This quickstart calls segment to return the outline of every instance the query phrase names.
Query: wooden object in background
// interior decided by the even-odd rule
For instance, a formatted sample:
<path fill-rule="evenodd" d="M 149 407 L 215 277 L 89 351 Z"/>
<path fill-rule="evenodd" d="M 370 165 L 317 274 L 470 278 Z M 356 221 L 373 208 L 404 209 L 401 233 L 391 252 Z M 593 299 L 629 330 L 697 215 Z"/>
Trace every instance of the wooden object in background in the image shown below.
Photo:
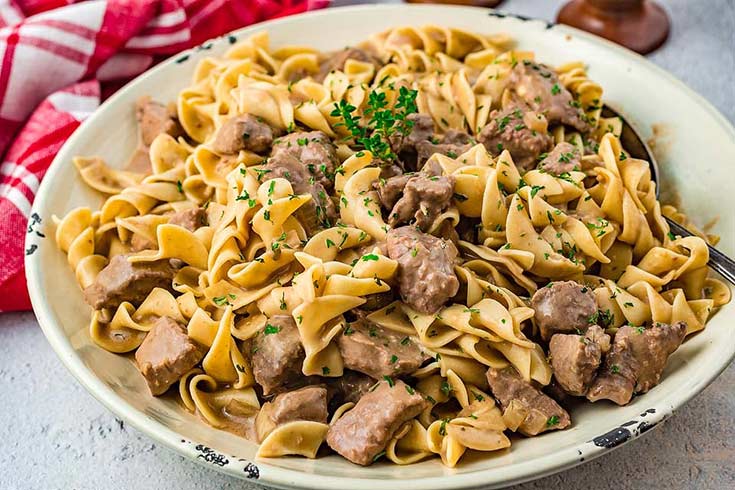
<path fill-rule="evenodd" d="M 427 3 L 448 4 L 465 5 L 490 8 L 495 7 L 502 3 L 505 0 L 406 0 L 410 3 Z"/>
<path fill-rule="evenodd" d="M 662 45 L 667 39 L 670 28 L 669 18 L 665 11 L 654 1 L 646 0 L 572 0 L 563 7 L 557 17 L 557 21 L 601 36 L 631 49 L 642 54 L 650 53 Z"/>

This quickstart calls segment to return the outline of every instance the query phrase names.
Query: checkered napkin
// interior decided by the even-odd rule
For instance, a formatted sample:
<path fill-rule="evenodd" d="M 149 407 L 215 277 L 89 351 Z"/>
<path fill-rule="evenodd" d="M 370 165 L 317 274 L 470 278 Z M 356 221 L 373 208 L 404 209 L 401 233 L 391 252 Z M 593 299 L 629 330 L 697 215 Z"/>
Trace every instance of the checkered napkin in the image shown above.
<path fill-rule="evenodd" d="M 30 216 L 31 204 L 43 176 L 56 153 L 81 122 L 97 108 L 101 100 L 129 79 L 140 73 L 162 58 L 237 28 L 264 20 L 325 6 L 329 0 L 95 0 L 76 3 L 72 0 L 0 0 L 0 158 L 0 275 L 0 312 L 30 309 L 23 265 L 24 255 L 35 251 L 23 249 L 26 233 L 41 233 L 37 216 Z"/>

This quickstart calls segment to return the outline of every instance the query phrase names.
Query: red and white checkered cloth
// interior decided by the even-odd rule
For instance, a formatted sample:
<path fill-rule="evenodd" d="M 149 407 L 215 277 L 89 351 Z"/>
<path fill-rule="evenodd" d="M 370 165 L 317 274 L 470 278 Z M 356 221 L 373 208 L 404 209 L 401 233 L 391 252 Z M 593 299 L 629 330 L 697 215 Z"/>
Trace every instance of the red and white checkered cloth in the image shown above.
<path fill-rule="evenodd" d="M 161 58 L 248 24 L 324 6 L 329 0 L 95 0 L 76 3 L 72 0 L 0 0 L 0 163 L 0 312 L 30 309 L 23 266 L 25 237 L 32 202 L 41 180 L 56 153 L 81 122 L 95 110 L 102 99 L 132 77 L 142 72 Z"/>

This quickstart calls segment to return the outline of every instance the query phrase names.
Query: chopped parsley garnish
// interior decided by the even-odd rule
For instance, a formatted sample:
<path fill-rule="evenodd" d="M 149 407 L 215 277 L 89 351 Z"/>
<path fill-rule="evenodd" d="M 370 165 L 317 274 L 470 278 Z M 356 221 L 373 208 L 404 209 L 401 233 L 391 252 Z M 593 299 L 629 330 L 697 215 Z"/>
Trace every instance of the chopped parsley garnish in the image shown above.
<path fill-rule="evenodd" d="M 398 361 L 398 357 L 396 355 L 392 355 L 390 359 L 390 363 L 393 364 L 394 364 Z"/>
<path fill-rule="evenodd" d="M 620 370 L 619 366 L 615 365 L 612 365 L 610 368 L 610 372 L 614 374 L 618 374 L 620 371 Z"/>
<path fill-rule="evenodd" d="M 561 94 L 561 89 L 558 84 L 554 84 L 551 89 L 551 90 L 552 95 L 558 95 L 560 92 Z"/>
<path fill-rule="evenodd" d="M 257 180 L 260 182 L 264 176 L 268 173 L 272 172 L 272 170 L 268 169 L 259 169 L 253 168 L 257 175 Z"/>
<path fill-rule="evenodd" d="M 179 193 L 184 193 L 182 183 L 180 180 L 178 180 L 176 185 Z"/>
<path fill-rule="evenodd" d="M 391 376 L 387 376 L 389 375 L 384 375 L 383 378 L 383 380 L 385 380 L 391 388 L 394 387 L 395 383 Z"/>
<path fill-rule="evenodd" d="M 229 295 L 225 295 L 212 298 L 213 303 L 218 306 L 231 305 L 231 304 L 227 298 L 235 300 L 236 296 L 232 294 L 227 294 Z"/>
<path fill-rule="evenodd" d="M 275 326 L 267 323 L 263 331 L 264 335 L 271 335 L 279 333 L 281 331 L 281 327 Z"/>
<path fill-rule="evenodd" d="M 379 256 L 375 254 L 367 254 L 362 256 L 362 261 L 377 261 L 379 260 Z"/>
<path fill-rule="evenodd" d="M 323 367 L 322 368 L 322 372 L 324 376 L 329 375 L 330 373 L 330 368 L 325 366 Z"/>
<path fill-rule="evenodd" d="M 440 391 L 443 393 L 447 396 L 449 396 L 450 392 L 451 392 L 452 388 L 449 382 L 445 380 L 446 381 L 442 381 L 440 388 Z"/>
<path fill-rule="evenodd" d="M 280 307 L 279 305 L 280 310 L 285 310 L 287 309 L 287 305 L 285 299 L 285 293 L 286 292 L 282 293 L 282 296 L 280 300 Z"/>
<path fill-rule="evenodd" d="M 550 417 L 549 417 L 546 423 L 547 427 L 553 427 L 553 426 L 558 424 L 559 423 L 559 419 L 558 416 L 554 415 Z"/>

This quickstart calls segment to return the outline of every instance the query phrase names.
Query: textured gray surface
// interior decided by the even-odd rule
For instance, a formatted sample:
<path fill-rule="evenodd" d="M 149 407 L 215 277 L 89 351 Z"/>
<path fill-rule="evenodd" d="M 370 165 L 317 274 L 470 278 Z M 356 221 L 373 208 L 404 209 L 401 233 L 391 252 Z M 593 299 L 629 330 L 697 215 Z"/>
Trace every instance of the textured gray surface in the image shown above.
<path fill-rule="evenodd" d="M 0 489 L 86 489 L 211 488 L 255 490 L 259 487 L 229 478 L 190 462 L 153 443 L 140 433 L 119 421 L 81 388 L 60 363 L 45 340 L 31 313 L 0 315 L 0 426 Z M 735 376 L 735 365 L 727 369 L 714 383 L 661 426 L 644 437 L 583 466 L 531 483 L 513 487 L 517 490 L 556 488 L 573 489 L 605 488 L 628 489 L 668 488 L 724 489 L 735 488 Z M 711 101 L 731 122 L 735 121 L 735 0 L 670 0 L 665 2 L 675 22 L 672 37 L 664 48 L 650 57 L 653 61 L 672 72 Z M 511 12 L 551 19 L 562 2 L 558 0 L 508 0 L 502 8 Z"/>

